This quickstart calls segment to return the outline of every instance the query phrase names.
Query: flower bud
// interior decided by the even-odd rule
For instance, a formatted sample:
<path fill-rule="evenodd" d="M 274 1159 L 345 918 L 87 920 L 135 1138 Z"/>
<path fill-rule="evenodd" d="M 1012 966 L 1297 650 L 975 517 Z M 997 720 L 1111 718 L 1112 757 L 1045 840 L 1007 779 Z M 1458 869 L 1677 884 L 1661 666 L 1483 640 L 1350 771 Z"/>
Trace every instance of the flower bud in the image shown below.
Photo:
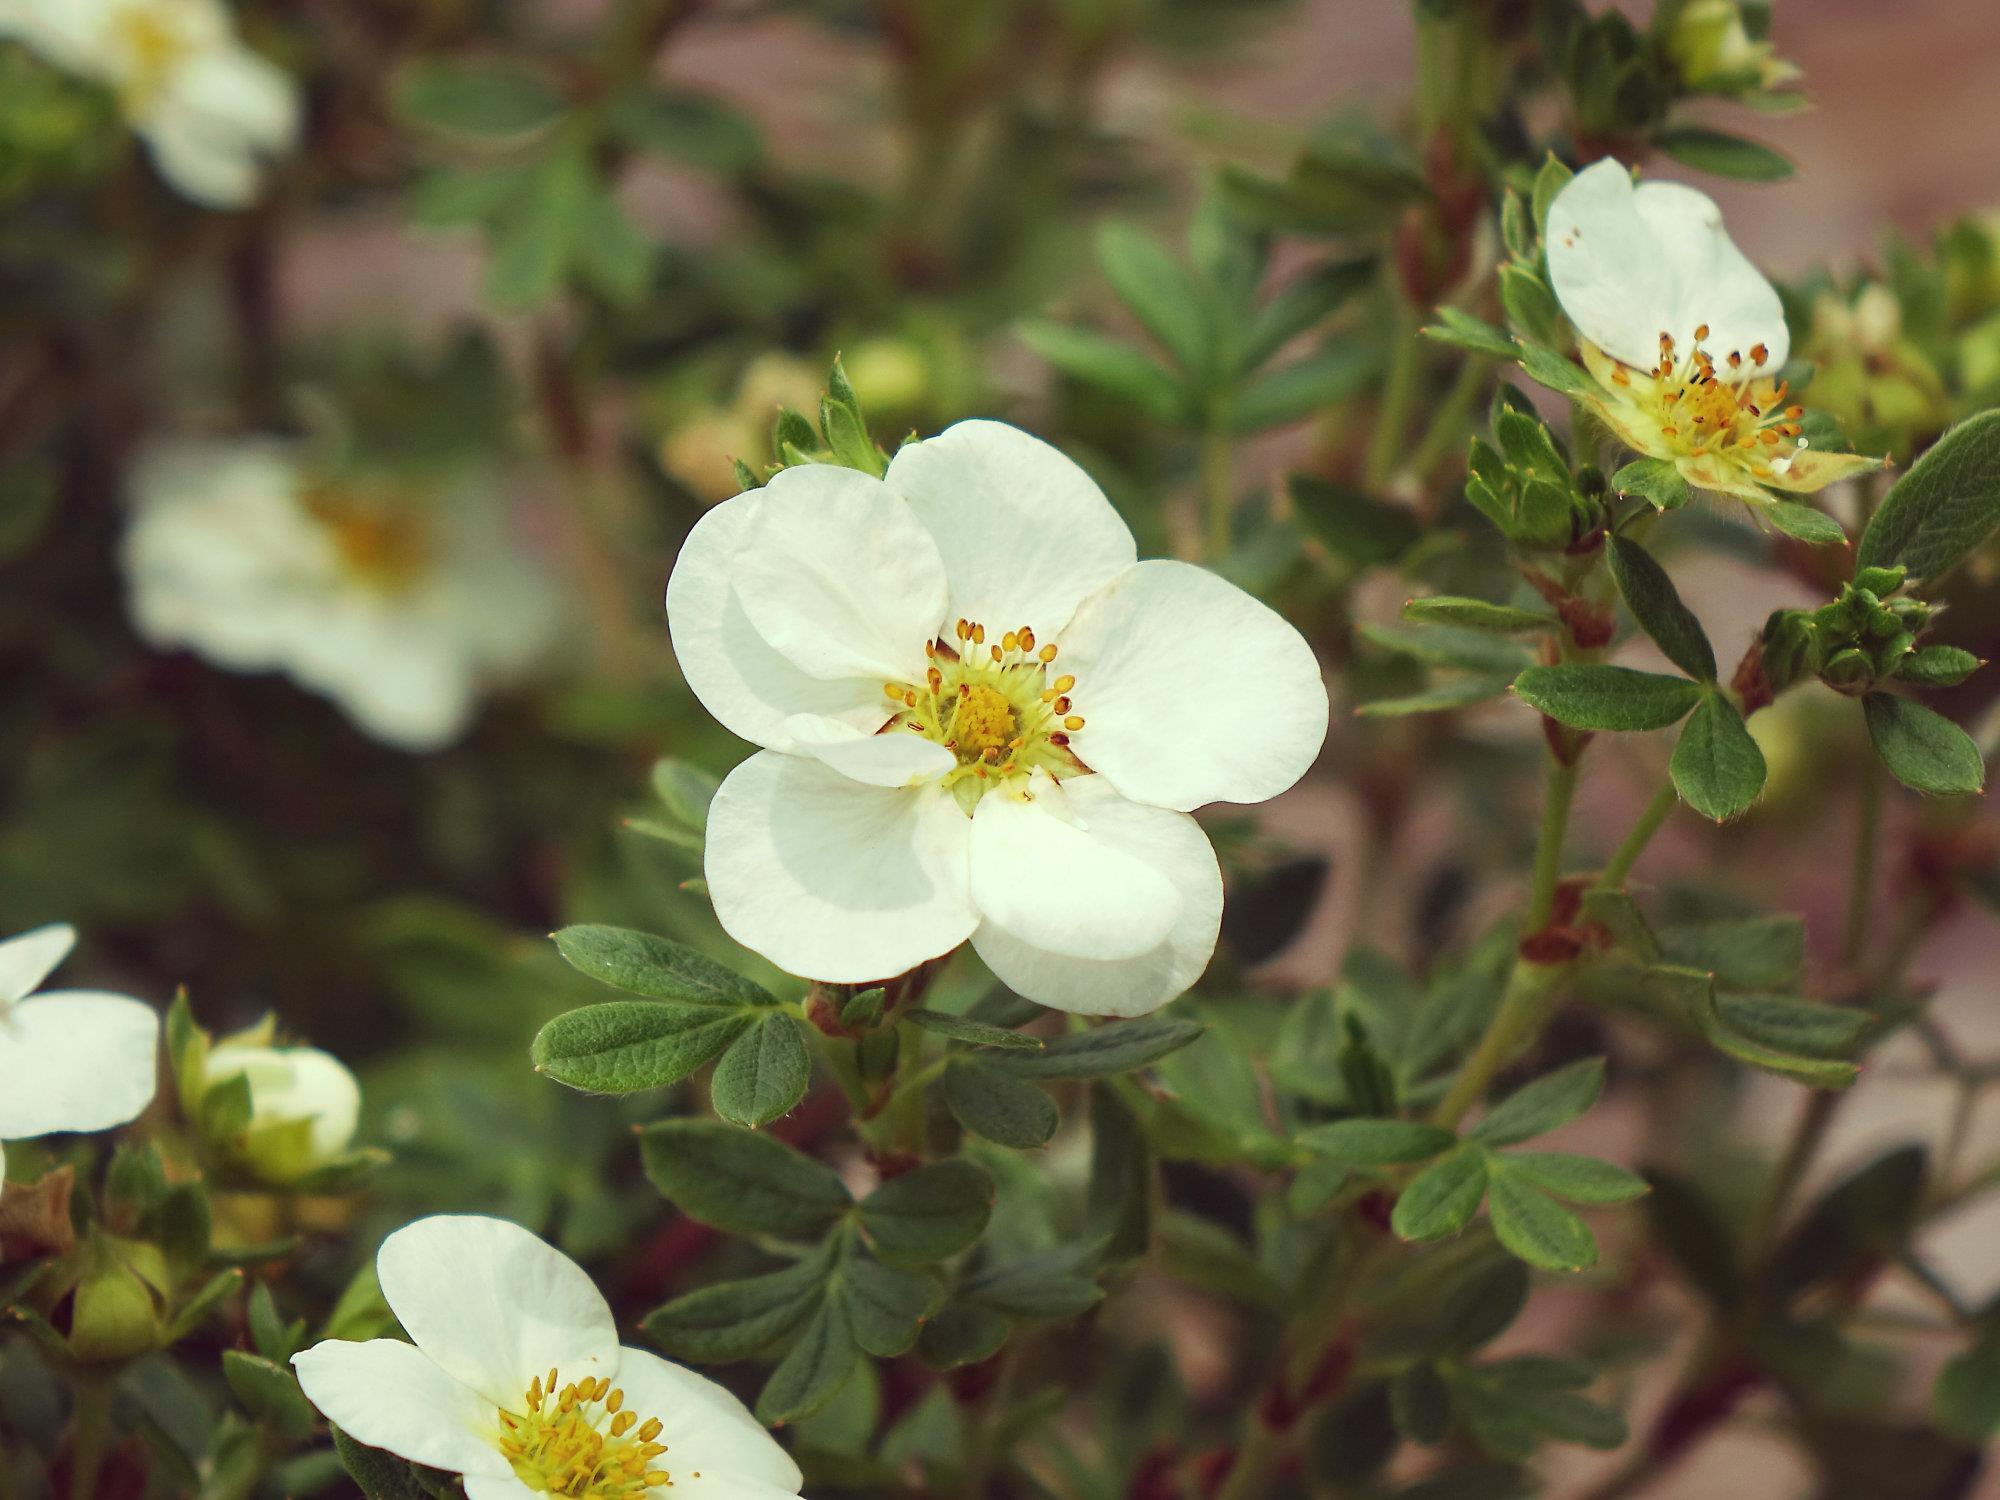
<path fill-rule="evenodd" d="M 258 1031 L 219 1042 L 206 1054 L 202 1074 L 204 1125 L 224 1125 L 222 1132 L 204 1130 L 231 1166 L 265 1186 L 290 1186 L 348 1160 L 359 1116 L 360 1090 L 351 1072 L 333 1056 L 317 1048 L 270 1046 Z"/>
<path fill-rule="evenodd" d="M 1688 0 L 1675 18 L 1666 47 L 1684 84 L 1691 89 L 1734 93 L 1753 88 L 1770 89 L 1799 77 L 1797 67 L 1775 56 L 1770 42 L 1751 37 L 1740 0 Z"/>
<path fill-rule="evenodd" d="M 1837 652 L 1827 660 L 1820 672 L 1821 680 L 1834 690 L 1850 695 L 1858 695 L 1868 690 L 1875 681 L 1876 673 L 1874 664 L 1867 654 L 1857 648 L 1850 647 Z"/>

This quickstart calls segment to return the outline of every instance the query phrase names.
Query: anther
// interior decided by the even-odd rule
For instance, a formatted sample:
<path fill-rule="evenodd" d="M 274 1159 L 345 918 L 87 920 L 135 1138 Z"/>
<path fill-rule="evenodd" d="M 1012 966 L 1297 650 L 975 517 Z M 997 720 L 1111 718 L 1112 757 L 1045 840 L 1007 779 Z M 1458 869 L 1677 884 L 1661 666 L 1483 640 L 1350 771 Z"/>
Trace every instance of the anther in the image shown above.
<path fill-rule="evenodd" d="M 1045 664 L 1052 662 L 1058 654 L 1058 648 L 1056 644 L 1050 643 L 1041 647 L 1038 654 L 1039 660 Z"/>
<path fill-rule="evenodd" d="M 650 1443 L 658 1436 L 663 1426 L 661 1420 L 656 1417 L 647 1420 L 636 1435 L 638 1440 L 643 1443 Z"/>
<path fill-rule="evenodd" d="M 1769 356 L 1768 346 L 1760 342 L 1752 347 L 1750 353 L 1753 363 L 1760 366 L 1766 362 Z"/>
<path fill-rule="evenodd" d="M 1076 677 L 1071 674 L 1065 674 L 1058 677 L 1052 685 L 1057 693 L 1066 693 L 1073 689 L 1076 683 Z"/>
<path fill-rule="evenodd" d="M 1068 735 L 1060 731 L 1050 732 L 1049 739 L 1051 743 L 1060 746 L 1066 746 L 1069 742 Z"/>
<path fill-rule="evenodd" d="M 963 641 L 969 638 L 971 634 L 971 627 L 968 621 L 962 618 L 956 622 L 955 632 L 958 639 Z"/>
<path fill-rule="evenodd" d="M 1704 341 L 1710 336 L 1710 326 L 1704 323 L 1697 326 L 1694 332 L 1694 337 L 1697 343 Z"/>
<path fill-rule="evenodd" d="M 900 700 L 903 696 L 905 690 L 902 685 L 892 682 L 884 683 L 884 691 L 889 698 Z"/>
<path fill-rule="evenodd" d="M 975 623 L 971 627 L 972 631 L 971 638 L 975 644 L 985 644 L 986 634 L 983 624 Z"/>
<path fill-rule="evenodd" d="M 1019 647 L 1024 653 L 1035 651 L 1035 637 L 1031 628 L 1024 625 L 1018 632 Z"/>
<path fill-rule="evenodd" d="M 1002 638 L 1002 645 L 1005 651 L 1011 652 L 1017 649 L 1020 643 L 1018 632 L 1009 631 Z"/>
<path fill-rule="evenodd" d="M 995 645 L 990 647 L 991 659 L 996 663 L 1001 662 L 1004 658 L 1004 653 L 1001 645 Z"/>
<path fill-rule="evenodd" d="M 1070 700 L 1065 696 L 1058 696 L 1052 705 L 1055 713 L 1064 714 L 1068 712 L 1070 705 Z"/>
<path fill-rule="evenodd" d="M 1085 726 L 1085 720 L 1082 716 L 1071 715 L 1063 720 L 1065 729 L 1073 732 L 1082 730 Z"/>

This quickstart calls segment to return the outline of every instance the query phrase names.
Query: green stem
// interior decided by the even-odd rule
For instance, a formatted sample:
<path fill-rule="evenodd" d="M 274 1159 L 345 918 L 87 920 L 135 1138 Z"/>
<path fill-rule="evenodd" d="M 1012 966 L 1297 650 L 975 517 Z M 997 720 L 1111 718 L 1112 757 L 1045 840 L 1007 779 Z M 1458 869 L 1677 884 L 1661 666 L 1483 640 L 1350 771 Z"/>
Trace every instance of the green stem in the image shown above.
<path fill-rule="evenodd" d="M 70 1449 L 70 1500 L 94 1500 L 98 1492 L 98 1481 L 112 1436 L 112 1407 L 116 1373 L 100 1370 L 80 1370 L 75 1378 Z"/>
<path fill-rule="evenodd" d="M 1421 363 L 1420 324 L 1416 311 L 1397 289 L 1392 292 L 1396 314 L 1390 334 L 1391 362 L 1365 467 L 1366 488 L 1373 494 L 1382 491 L 1394 476 L 1405 442 L 1411 405 L 1415 394 Z"/>
<path fill-rule="evenodd" d="M 1867 942 L 1880 838 L 1883 782 L 1879 764 L 1872 755 L 1864 758 L 1841 958 L 1850 966 L 1858 962 Z"/>
<path fill-rule="evenodd" d="M 1523 919 L 1522 936 L 1527 937 L 1543 930 L 1553 915 L 1560 879 L 1563 846 L 1578 776 L 1577 764 L 1560 762 L 1551 755 L 1534 860 L 1530 900 Z"/>
<path fill-rule="evenodd" d="M 1233 474 L 1233 440 L 1224 417 L 1218 415 L 1211 418 L 1201 438 L 1200 465 L 1205 531 L 1204 556 L 1210 564 L 1218 563 L 1228 554 L 1232 541 L 1234 501 Z"/>
<path fill-rule="evenodd" d="M 1493 362 L 1485 356 L 1467 355 L 1449 389 L 1434 408 L 1431 418 L 1404 469 L 1420 481 L 1448 456 L 1463 448 L 1469 435 L 1471 412 L 1490 375 Z"/>
<path fill-rule="evenodd" d="M 1639 858 L 1676 804 L 1677 794 L 1672 784 L 1662 787 L 1646 805 L 1632 829 L 1604 867 L 1596 883 L 1599 889 L 1614 890 L 1622 888 Z"/>
<path fill-rule="evenodd" d="M 1518 958 L 1512 969 L 1498 1010 L 1471 1056 L 1460 1069 L 1451 1086 L 1430 1115 L 1431 1123 L 1453 1130 L 1484 1093 L 1492 1081 L 1538 1035 L 1548 1019 L 1560 982 L 1568 973 L 1568 964 L 1537 964 Z"/>

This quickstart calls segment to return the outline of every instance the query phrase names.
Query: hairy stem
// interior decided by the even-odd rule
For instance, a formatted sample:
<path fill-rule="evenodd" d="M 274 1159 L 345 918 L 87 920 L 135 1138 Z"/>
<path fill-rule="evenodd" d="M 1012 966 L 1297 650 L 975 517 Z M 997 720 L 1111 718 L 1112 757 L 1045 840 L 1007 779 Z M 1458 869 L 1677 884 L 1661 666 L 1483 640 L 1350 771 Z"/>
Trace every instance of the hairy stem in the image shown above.
<path fill-rule="evenodd" d="M 1530 898 L 1522 923 L 1522 937 L 1532 936 L 1546 926 L 1553 915 L 1560 879 L 1563 846 L 1578 776 L 1577 764 L 1560 761 L 1552 756 L 1549 763 L 1542 815 L 1535 850 Z"/>
<path fill-rule="evenodd" d="M 1598 888 L 1611 890 L 1622 889 L 1637 862 L 1676 804 L 1678 797 L 1672 784 L 1661 787 L 1642 811 L 1630 832 L 1607 862 L 1596 883 Z"/>
<path fill-rule="evenodd" d="M 1200 463 L 1204 524 L 1204 559 L 1212 565 L 1227 556 L 1231 546 L 1234 503 L 1233 465 L 1233 440 L 1224 418 L 1217 416 L 1210 419 L 1201 439 Z"/>

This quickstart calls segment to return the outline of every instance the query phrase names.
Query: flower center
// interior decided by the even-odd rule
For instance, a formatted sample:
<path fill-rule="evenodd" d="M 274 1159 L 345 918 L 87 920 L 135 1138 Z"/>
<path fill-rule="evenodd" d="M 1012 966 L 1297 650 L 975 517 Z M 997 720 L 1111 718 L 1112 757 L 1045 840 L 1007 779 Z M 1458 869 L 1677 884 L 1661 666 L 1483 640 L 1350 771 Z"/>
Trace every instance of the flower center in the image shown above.
<path fill-rule="evenodd" d="M 387 497 L 367 496 L 326 486 L 312 486 L 301 495 L 304 508 L 325 527 L 342 564 L 359 582 L 388 594 L 407 587 L 424 571 L 431 553 L 429 533 L 412 505 Z"/>
<path fill-rule="evenodd" d="M 952 752 L 958 765 L 941 779 L 968 811 L 990 787 L 1023 779 L 1039 768 L 1060 779 L 1086 770 L 1068 747 L 1070 733 L 1084 728 L 1084 719 L 1072 711 L 1073 675 L 1049 676 L 1059 648 L 1053 643 L 1037 646 L 1033 630 L 1025 626 L 1005 632 L 997 643 L 989 643 L 983 623 L 958 620 L 952 641 L 927 641 L 925 651 L 930 663 L 923 684 L 885 683 L 886 696 L 901 707 L 888 726 L 918 733 Z"/>
<path fill-rule="evenodd" d="M 157 98 L 168 77 L 193 51 L 193 41 L 185 28 L 164 7 L 131 5 L 120 10 L 112 20 L 112 41 L 122 61 L 123 87 L 130 109 L 141 113 Z"/>
<path fill-rule="evenodd" d="M 558 1386 L 558 1371 L 552 1368 L 545 1379 L 537 1376 L 527 1389 L 524 1413 L 499 1412 L 500 1449 L 523 1484 L 535 1491 L 576 1500 L 624 1500 L 673 1483 L 669 1472 L 653 1464 L 668 1448 L 656 1440 L 664 1425 L 656 1416 L 642 1423 L 636 1414 L 624 1409 L 624 1391 L 612 1388 L 608 1376 Z"/>
<path fill-rule="evenodd" d="M 1767 347 L 1759 343 L 1749 351 L 1747 372 L 1743 352 L 1729 351 L 1721 371 L 1702 345 L 1710 330 L 1705 322 L 1694 330 L 1694 342 L 1685 358 L 1677 358 L 1675 338 L 1664 330 L 1660 335 L 1660 362 L 1652 372 L 1651 402 L 1659 433 L 1691 459 L 1736 449 L 1736 456 L 1781 472 L 1790 466 L 1794 452 L 1807 446 L 1798 420 L 1805 412 L 1801 406 L 1787 405 L 1788 383 L 1759 374 L 1769 359 Z M 1612 378 L 1629 388 L 1630 378 L 1621 367 Z"/>

